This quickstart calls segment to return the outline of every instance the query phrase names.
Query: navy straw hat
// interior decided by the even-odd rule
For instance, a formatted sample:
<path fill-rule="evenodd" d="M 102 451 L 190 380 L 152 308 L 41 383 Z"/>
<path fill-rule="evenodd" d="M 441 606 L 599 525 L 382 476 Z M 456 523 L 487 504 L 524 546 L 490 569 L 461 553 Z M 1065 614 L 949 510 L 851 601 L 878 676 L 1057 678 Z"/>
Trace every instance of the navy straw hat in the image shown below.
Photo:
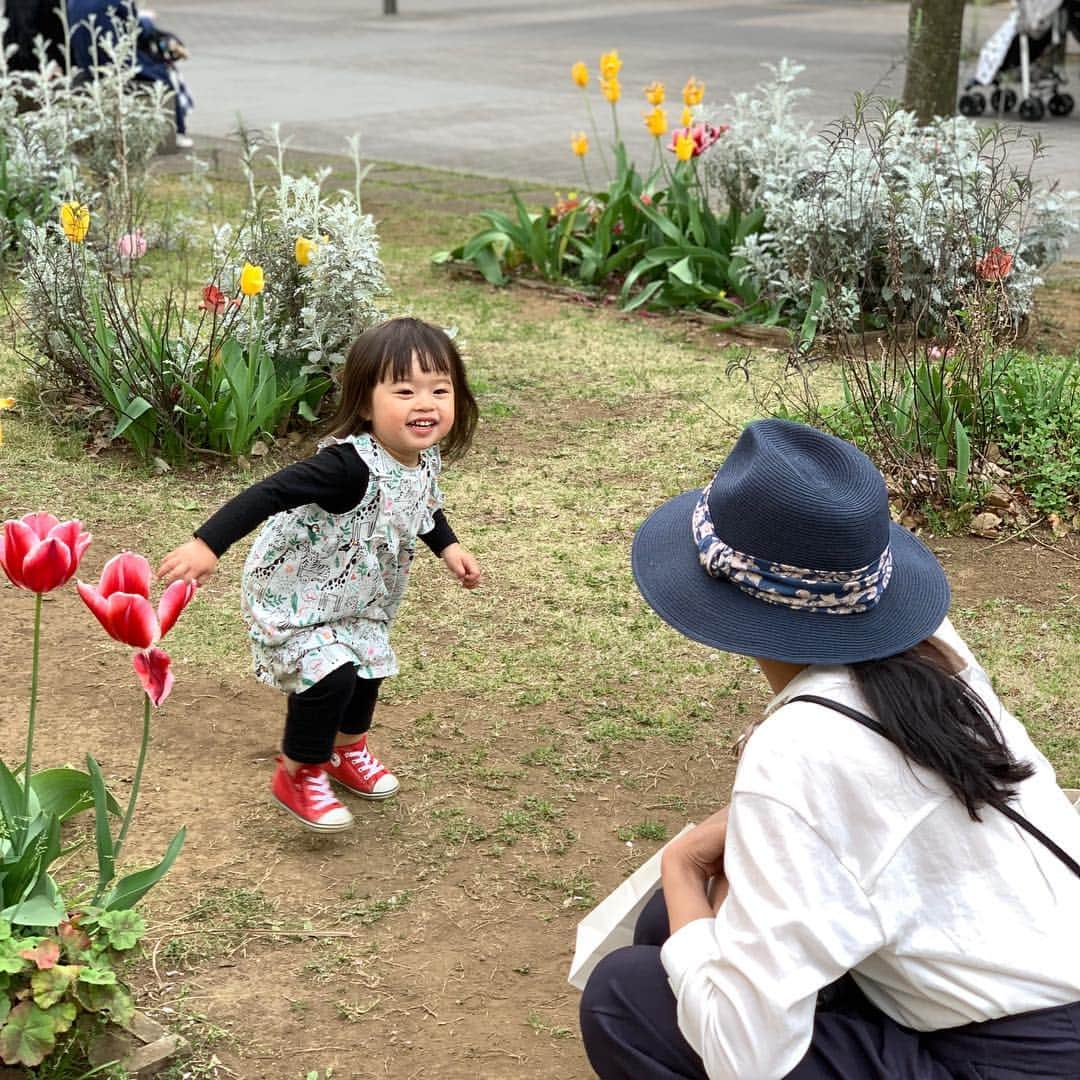
<path fill-rule="evenodd" d="M 908 530 L 891 522 L 884 479 L 870 460 L 853 445 L 805 425 L 783 420 L 763 420 L 749 424 L 705 491 L 692 491 L 674 498 L 655 511 L 639 528 L 632 547 L 632 571 L 642 596 L 664 621 L 691 639 L 725 651 L 801 664 L 847 663 L 880 658 L 902 652 L 933 634 L 948 611 L 950 592 L 944 572 L 934 554 Z"/>

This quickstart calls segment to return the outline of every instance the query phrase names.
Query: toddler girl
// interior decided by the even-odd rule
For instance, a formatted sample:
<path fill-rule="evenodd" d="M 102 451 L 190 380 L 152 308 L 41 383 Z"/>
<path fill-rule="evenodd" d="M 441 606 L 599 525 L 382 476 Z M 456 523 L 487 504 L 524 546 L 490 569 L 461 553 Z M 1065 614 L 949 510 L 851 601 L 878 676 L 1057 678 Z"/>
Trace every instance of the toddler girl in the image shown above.
<path fill-rule="evenodd" d="M 395 794 L 399 781 L 369 750 L 367 739 L 380 682 L 398 671 L 388 632 L 403 596 L 418 536 L 469 590 L 481 581 L 475 557 L 459 544 L 441 509 L 439 443 L 449 460 L 462 454 L 471 442 L 478 414 L 458 351 L 444 331 L 416 319 L 399 317 L 368 330 L 355 341 L 345 362 L 338 409 L 330 424 L 331 436 L 312 457 L 281 470 L 232 499 L 195 532 L 195 538 L 164 557 L 158 577 L 205 582 L 228 547 L 265 521 L 246 562 L 242 580 L 242 613 L 250 632 L 256 677 L 288 694 L 282 753 L 270 787 L 277 802 L 309 828 L 324 833 L 348 828 L 354 818 L 332 793 L 328 777 L 362 798 L 381 799 Z"/>

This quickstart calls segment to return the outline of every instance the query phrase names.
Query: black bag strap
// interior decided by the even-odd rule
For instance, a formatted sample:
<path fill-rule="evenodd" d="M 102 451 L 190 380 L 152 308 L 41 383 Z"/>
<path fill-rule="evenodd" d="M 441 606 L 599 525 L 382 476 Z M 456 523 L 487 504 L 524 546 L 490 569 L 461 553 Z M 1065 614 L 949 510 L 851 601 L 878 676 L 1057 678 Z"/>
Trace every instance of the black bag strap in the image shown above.
<path fill-rule="evenodd" d="M 1074 874 L 1080 877 L 1080 864 L 1049 837 L 1003 800 L 999 801 L 995 800 L 989 804 L 998 810 L 1041 843 L 1066 865 Z M 876 720 L 858 710 L 838 702 L 814 695 L 805 694 L 792 697 L 785 704 L 796 701 L 804 701 L 816 704 L 842 714 L 856 721 L 891 742 L 886 729 Z"/>

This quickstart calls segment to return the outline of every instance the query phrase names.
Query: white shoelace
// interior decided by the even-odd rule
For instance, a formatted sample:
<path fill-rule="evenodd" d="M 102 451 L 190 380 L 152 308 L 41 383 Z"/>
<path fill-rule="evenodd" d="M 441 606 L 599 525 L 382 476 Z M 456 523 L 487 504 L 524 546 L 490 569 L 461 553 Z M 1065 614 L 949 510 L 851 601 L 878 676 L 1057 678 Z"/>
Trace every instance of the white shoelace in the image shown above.
<path fill-rule="evenodd" d="M 377 758 L 373 757 L 365 746 L 362 750 L 346 750 L 342 756 L 362 775 L 365 780 L 370 780 L 383 768 L 382 764 Z"/>
<path fill-rule="evenodd" d="M 321 811 L 336 806 L 338 802 L 330 787 L 328 776 L 321 770 L 317 773 L 307 773 L 302 781 L 305 786 L 312 810 Z"/>

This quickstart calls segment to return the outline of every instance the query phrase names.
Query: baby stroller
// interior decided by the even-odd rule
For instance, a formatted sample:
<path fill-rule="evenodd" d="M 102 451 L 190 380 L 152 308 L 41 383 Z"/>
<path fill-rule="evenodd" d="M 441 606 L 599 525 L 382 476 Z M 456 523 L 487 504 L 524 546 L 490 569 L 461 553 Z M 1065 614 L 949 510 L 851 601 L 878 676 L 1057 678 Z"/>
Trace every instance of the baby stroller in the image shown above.
<path fill-rule="evenodd" d="M 957 104 L 961 115 L 972 117 L 981 115 L 988 109 L 999 114 L 1009 112 L 1019 104 L 1018 114 L 1023 121 L 1040 121 L 1048 111 L 1051 116 L 1067 116 L 1074 110 L 1074 96 L 1060 89 L 1067 79 L 1060 69 L 1064 69 L 1066 39 L 1069 32 L 1080 41 L 1080 0 L 1014 0 L 1014 11 L 988 40 L 981 51 L 973 78 L 966 84 Z"/>

